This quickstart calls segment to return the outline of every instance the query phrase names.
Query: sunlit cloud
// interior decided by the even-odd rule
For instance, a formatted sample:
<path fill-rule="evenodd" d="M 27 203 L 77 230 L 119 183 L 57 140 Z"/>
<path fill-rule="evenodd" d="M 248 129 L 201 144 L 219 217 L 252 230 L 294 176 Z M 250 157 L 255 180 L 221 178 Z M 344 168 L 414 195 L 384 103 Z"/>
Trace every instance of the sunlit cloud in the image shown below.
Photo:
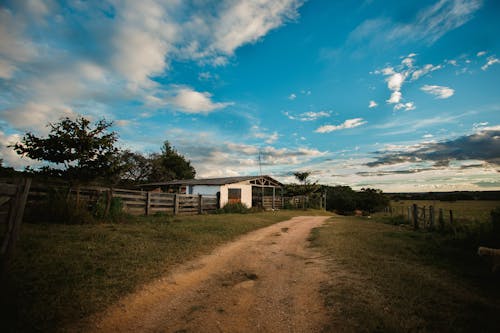
<path fill-rule="evenodd" d="M 355 118 L 353 119 L 349 119 L 343 122 L 342 124 L 338 125 L 325 125 L 320 127 L 315 130 L 315 132 L 320 133 L 327 133 L 331 132 L 345 129 L 349 129 L 361 126 L 367 123 L 367 122 L 362 119 L 364 118 Z"/>

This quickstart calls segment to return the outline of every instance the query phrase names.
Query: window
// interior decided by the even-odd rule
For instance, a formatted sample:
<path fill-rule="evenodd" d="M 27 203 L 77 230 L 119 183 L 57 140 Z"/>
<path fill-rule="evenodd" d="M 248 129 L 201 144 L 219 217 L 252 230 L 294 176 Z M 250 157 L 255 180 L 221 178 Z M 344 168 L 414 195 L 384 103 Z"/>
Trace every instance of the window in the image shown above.
<path fill-rule="evenodd" d="M 235 189 L 231 188 L 233 189 L 228 189 L 228 199 L 229 203 L 237 203 L 241 202 L 241 189 Z"/>

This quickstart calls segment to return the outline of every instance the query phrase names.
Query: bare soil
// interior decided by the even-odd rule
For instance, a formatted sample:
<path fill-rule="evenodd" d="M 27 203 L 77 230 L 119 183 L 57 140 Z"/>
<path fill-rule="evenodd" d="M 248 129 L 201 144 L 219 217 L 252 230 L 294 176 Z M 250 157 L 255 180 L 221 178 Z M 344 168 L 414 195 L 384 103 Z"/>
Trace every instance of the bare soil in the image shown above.
<path fill-rule="evenodd" d="M 93 332 L 321 332 L 328 320 L 328 314 L 324 306 L 320 291 L 320 285 L 327 280 L 326 267 L 321 255 L 309 246 L 308 239 L 311 229 L 319 226 L 329 217 L 296 217 L 253 232 L 217 249 L 212 253 L 180 266 L 168 275 L 142 288 L 137 292 L 126 297 L 110 308 L 98 318 L 94 318 L 87 330 Z"/>

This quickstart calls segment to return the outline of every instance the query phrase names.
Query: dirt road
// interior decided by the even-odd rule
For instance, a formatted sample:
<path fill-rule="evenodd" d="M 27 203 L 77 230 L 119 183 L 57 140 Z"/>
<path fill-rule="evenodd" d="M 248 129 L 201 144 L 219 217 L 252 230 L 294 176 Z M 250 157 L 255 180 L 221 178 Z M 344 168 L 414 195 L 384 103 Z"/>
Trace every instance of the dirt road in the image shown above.
<path fill-rule="evenodd" d="M 312 228 L 320 226 L 328 217 L 297 217 L 256 231 L 246 235 L 236 241 L 219 248 L 211 254 L 183 265 L 167 276 L 145 287 L 140 291 L 125 298 L 106 312 L 88 331 L 113 332 L 320 332 L 327 319 L 319 291 L 320 283 L 326 279 L 321 255 L 308 247 L 307 239 Z"/>

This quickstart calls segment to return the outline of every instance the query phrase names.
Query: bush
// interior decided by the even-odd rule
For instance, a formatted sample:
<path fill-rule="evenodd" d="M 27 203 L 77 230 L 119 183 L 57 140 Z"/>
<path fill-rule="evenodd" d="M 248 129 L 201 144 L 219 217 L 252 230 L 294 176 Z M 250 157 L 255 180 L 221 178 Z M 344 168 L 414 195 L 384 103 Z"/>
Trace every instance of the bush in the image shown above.
<path fill-rule="evenodd" d="M 77 204 L 76 201 L 67 198 L 67 191 L 56 189 L 50 189 L 45 200 L 31 204 L 26 207 L 25 221 L 32 223 L 45 223 L 68 224 L 86 224 L 95 222 L 94 217 L 89 210 L 86 202 L 81 202 Z"/>
<path fill-rule="evenodd" d="M 99 219 L 111 219 L 111 221 L 117 221 L 125 215 L 123 211 L 123 203 L 121 198 L 112 198 L 111 200 L 108 214 L 106 214 L 107 194 L 103 193 L 98 200 L 92 210 L 93 216 Z"/>
<path fill-rule="evenodd" d="M 233 213 L 240 214 L 244 214 L 249 213 L 250 210 L 246 204 L 239 202 L 237 203 L 229 203 L 224 206 L 216 211 L 217 214 L 229 214 Z"/>

